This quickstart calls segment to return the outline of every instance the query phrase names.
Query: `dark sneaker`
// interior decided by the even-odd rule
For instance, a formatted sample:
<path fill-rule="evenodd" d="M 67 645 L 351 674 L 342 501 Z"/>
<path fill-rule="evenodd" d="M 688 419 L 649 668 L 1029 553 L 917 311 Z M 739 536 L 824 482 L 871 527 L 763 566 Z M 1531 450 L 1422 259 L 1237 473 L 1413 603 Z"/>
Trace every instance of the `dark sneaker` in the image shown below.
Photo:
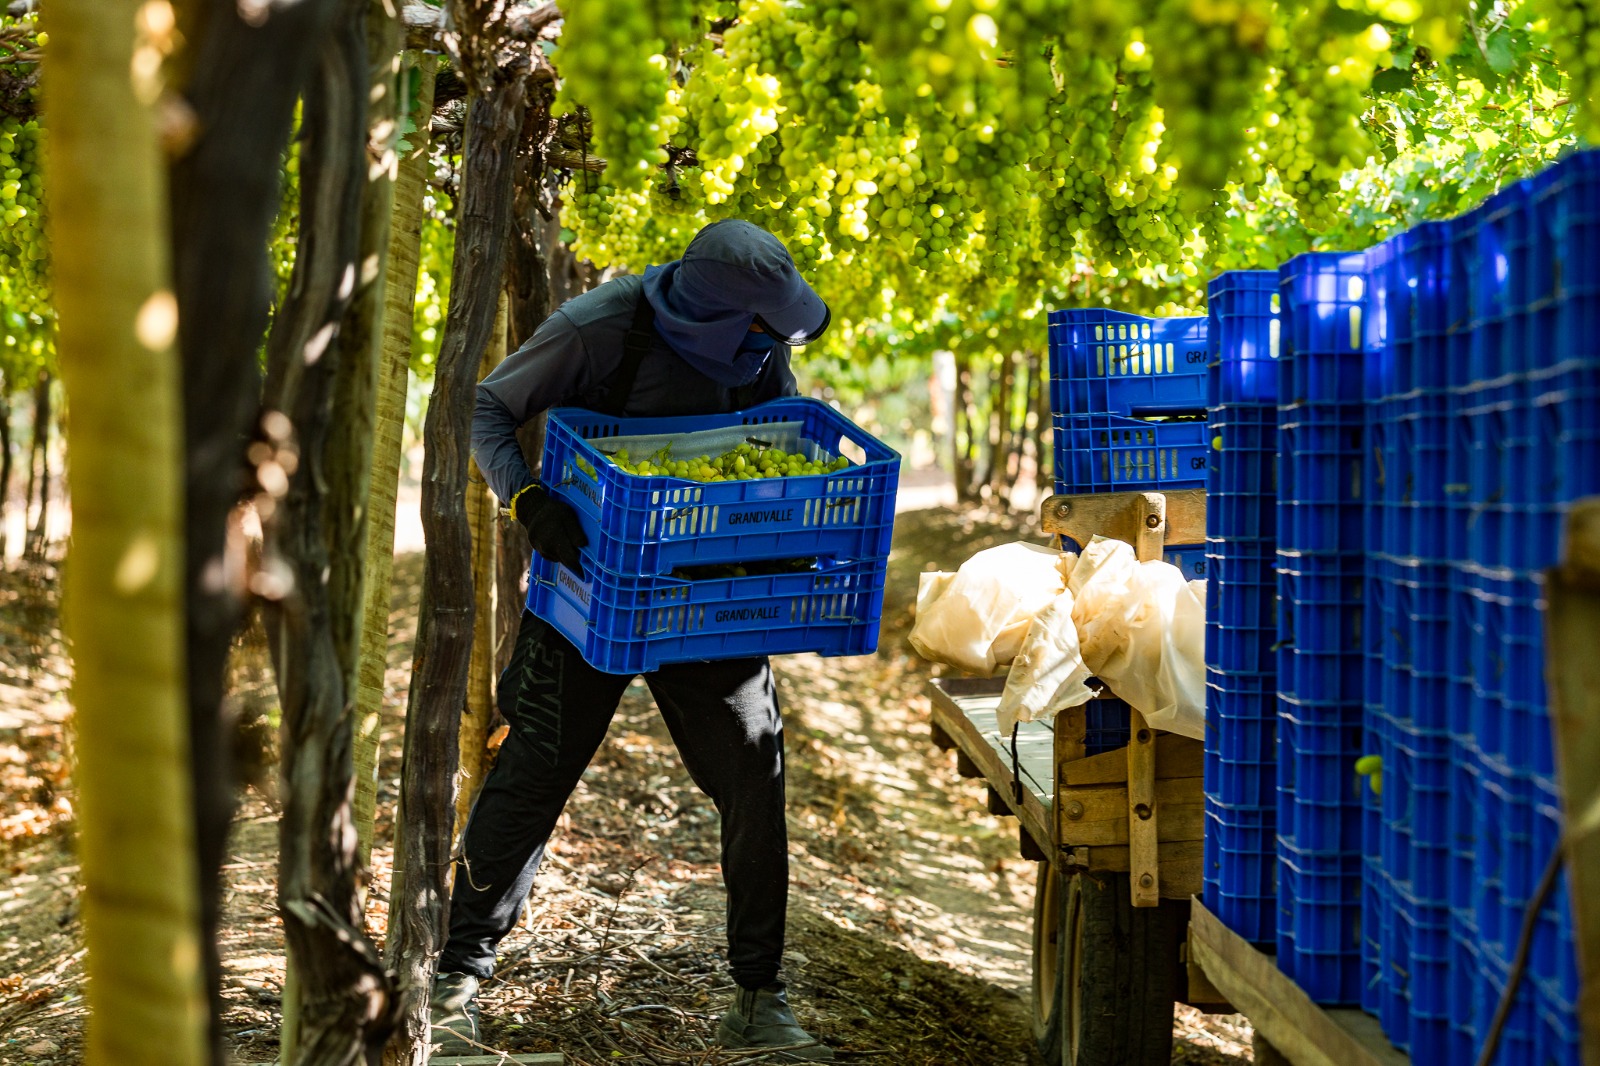
<path fill-rule="evenodd" d="M 442 972 L 436 975 L 430 1002 L 431 1043 L 438 1045 L 441 1052 L 447 1054 L 465 1054 L 479 1052 L 479 1013 L 476 998 L 480 981 L 473 975 L 455 972 Z"/>
<path fill-rule="evenodd" d="M 787 1048 L 775 1057 L 778 1062 L 833 1062 L 834 1052 L 800 1027 L 787 1001 L 785 985 L 778 983 L 756 990 L 739 989 L 732 1004 L 721 1020 L 717 1038 L 723 1047 L 735 1049 Z"/>

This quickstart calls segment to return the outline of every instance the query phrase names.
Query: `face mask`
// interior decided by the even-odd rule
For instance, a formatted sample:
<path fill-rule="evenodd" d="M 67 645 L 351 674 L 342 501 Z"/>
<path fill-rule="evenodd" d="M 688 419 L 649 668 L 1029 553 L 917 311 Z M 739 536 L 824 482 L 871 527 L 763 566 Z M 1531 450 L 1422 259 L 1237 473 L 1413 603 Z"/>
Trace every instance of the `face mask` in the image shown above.
<path fill-rule="evenodd" d="M 777 343 L 775 337 L 769 333 L 751 330 L 746 335 L 738 350 L 740 356 L 750 353 L 759 353 L 763 355 L 771 352 Z"/>

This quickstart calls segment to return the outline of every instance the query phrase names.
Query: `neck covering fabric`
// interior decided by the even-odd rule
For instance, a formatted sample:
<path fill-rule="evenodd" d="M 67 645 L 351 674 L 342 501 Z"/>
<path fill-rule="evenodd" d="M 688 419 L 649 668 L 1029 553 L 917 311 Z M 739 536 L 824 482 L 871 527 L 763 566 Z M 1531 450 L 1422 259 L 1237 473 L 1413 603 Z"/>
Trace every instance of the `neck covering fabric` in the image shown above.
<path fill-rule="evenodd" d="M 683 273 L 681 259 L 645 269 L 642 290 L 655 312 L 655 327 L 668 346 L 698 372 L 726 387 L 740 387 L 756 380 L 775 345 L 774 338 L 750 331 L 756 315 L 749 307 L 748 293 L 714 291 L 703 285 L 697 285 L 695 275 Z"/>

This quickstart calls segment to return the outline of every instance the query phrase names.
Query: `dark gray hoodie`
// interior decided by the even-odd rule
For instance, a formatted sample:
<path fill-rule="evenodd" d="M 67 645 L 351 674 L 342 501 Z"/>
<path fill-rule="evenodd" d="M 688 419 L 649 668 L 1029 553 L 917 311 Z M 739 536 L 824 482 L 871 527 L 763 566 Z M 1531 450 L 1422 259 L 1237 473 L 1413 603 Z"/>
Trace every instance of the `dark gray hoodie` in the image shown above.
<path fill-rule="evenodd" d="M 761 228 L 738 220 L 728 220 L 703 228 L 680 259 L 637 276 L 620 277 L 568 301 L 541 324 L 534 335 L 479 384 L 472 431 L 473 454 L 491 489 L 504 501 L 533 481 L 515 438 L 517 428 L 553 406 L 594 406 L 604 399 L 609 380 L 622 361 L 624 340 L 633 322 L 637 300 L 648 299 L 655 312 L 657 332 L 622 409 L 628 417 L 714 414 L 797 393 L 786 343 L 775 343 L 753 379 L 743 386 L 724 385 L 690 363 L 700 363 L 725 381 L 737 359 L 749 364 L 750 354 L 739 345 L 758 317 L 769 335 L 799 343 L 815 339 L 828 324 L 827 307 L 800 277 L 781 242 Z"/>

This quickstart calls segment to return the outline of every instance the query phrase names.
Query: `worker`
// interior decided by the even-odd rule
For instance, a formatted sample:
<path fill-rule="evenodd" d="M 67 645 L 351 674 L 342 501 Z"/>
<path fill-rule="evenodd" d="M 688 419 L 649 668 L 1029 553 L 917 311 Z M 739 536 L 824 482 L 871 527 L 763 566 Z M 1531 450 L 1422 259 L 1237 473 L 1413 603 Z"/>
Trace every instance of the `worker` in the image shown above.
<path fill-rule="evenodd" d="M 478 387 L 472 434 L 473 456 L 507 513 L 524 526 L 537 554 L 581 573 L 586 536 L 570 506 L 538 483 L 518 447 L 516 429 L 550 408 L 568 404 L 625 417 L 713 415 L 797 393 L 788 347 L 816 340 L 829 325 L 830 309 L 800 275 L 782 242 L 746 220 L 723 220 L 701 228 L 680 259 L 604 283 L 562 305 Z M 451 1051 L 465 1051 L 478 1041 L 477 989 L 492 973 L 498 944 L 517 920 L 560 812 L 599 747 L 631 676 L 598 671 L 552 626 L 525 609 L 509 665 L 501 677 L 496 701 L 510 729 L 469 817 L 454 880 L 448 936 L 432 991 L 433 1037 Z M 833 1053 L 798 1025 L 779 974 L 785 934 L 788 871 L 782 723 L 772 672 L 764 657 L 667 665 L 644 675 L 688 772 L 721 814 L 721 867 L 727 892 L 728 961 L 737 989 L 719 1025 L 718 1039 L 729 1048 L 801 1047 L 781 1053 L 784 1061 L 833 1061 Z"/>

